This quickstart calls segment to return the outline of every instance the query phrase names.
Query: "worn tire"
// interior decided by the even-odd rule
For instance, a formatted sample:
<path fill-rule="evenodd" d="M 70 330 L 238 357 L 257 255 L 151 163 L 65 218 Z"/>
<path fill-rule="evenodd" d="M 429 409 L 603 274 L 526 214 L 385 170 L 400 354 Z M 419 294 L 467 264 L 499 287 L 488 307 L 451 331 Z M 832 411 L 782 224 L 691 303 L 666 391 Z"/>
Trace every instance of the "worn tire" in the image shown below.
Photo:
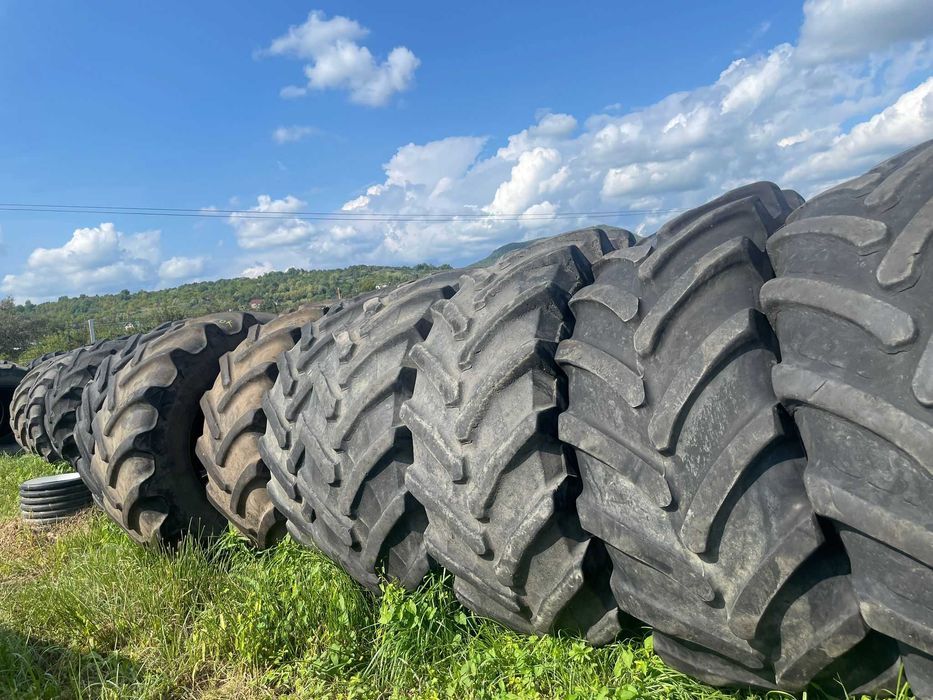
<path fill-rule="evenodd" d="M 573 320 L 568 303 L 572 294 L 592 281 L 591 263 L 615 247 L 603 230 L 589 229 L 541 241 L 500 258 L 492 267 L 465 270 L 456 295 L 433 306 L 434 326 L 426 341 L 415 346 L 410 355 L 419 373 L 413 396 L 400 412 L 414 439 L 414 464 L 407 470 L 406 485 L 429 513 L 425 537 L 428 553 L 454 575 L 454 591 L 467 608 L 526 634 L 564 630 L 583 635 L 595 643 L 608 642 L 619 630 L 618 612 L 609 590 L 604 548 L 582 531 L 573 506 L 579 487 L 573 453 L 557 438 L 557 417 L 566 404 L 566 380 L 553 358 L 558 342 L 572 332 Z M 620 244 L 628 246 L 631 234 L 615 232 Z"/>
<path fill-rule="evenodd" d="M 46 353 L 32 360 L 26 365 L 26 369 L 30 371 L 40 365 L 52 359 L 62 355 L 70 351 L 55 351 Z"/>
<path fill-rule="evenodd" d="M 27 373 L 27 369 L 9 361 L 0 361 L 0 445 L 14 439 L 11 418 L 11 405 L 14 392 Z"/>
<path fill-rule="evenodd" d="M 809 683 L 841 676 L 850 688 L 873 682 L 887 683 L 896 669 L 897 649 L 866 630 L 851 588 L 846 559 L 834 538 L 826 538 L 808 501 L 803 481 L 804 454 L 794 426 L 777 401 L 769 381 L 778 346 L 758 303 L 759 288 L 772 274 L 763 248 L 791 210 L 787 196 L 772 184 L 760 183 L 737 189 L 664 225 L 652 242 L 611 253 L 596 265 L 596 282 L 577 293 L 571 302 L 577 321 L 572 339 L 562 342 L 557 357 L 569 377 L 569 409 L 560 418 L 560 436 L 577 449 L 584 486 L 578 505 L 583 527 L 606 542 L 614 565 L 612 586 L 621 609 L 655 628 L 655 648 L 670 665 L 712 684 L 802 689 Z"/>
<path fill-rule="evenodd" d="M 14 390 L 10 401 L 9 414 L 9 422 L 11 430 L 16 441 L 23 450 L 31 451 L 27 426 L 27 412 L 29 393 L 39 374 L 38 368 L 33 368 L 26 373 Z"/>
<path fill-rule="evenodd" d="M 205 419 L 204 430 L 197 443 L 197 455 L 208 473 L 207 496 L 213 506 L 227 518 L 243 535 L 260 548 L 271 546 L 285 533 L 285 519 L 275 508 L 268 494 L 269 471 L 259 452 L 259 442 L 266 429 L 266 420 L 261 401 L 273 385 L 278 375 L 277 359 L 299 341 L 302 327 L 320 317 L 319 309 L 306 308 L 279 317 L 265 324 L 252 326 L 244 340 L 235 349 L 220 358 L 220 372 L 213 386 L 201 399 L 201 408 Z"/>
<path fill-rule="evenodd" d="M 435 274 L 366 301 L 364 314 L 358 316 L 318 350 L 307 374 L 312 386 L 306 408 L 297 416 L 297 439 L 302 443 L 305 459 L 297 471 L 297 491 L 314 516 L 289 523 L 298 540 L 315 546 L 340 564 L 354 579 L 376 593 L 380 590 L 380 572 L 410 590 L 418 586 L 433 565 L 422 541 L 427 521 L 423 506 L 415 500 L 405 485 L 405 473 L 413 459 L 411 434 L 398 415 L 402 405 L 413 393 L 417 372 L 408 352 L 427 337 L 432 327 L 430 308 L 435 301 L 449 298 L 457 291 L 458 272 Z"/>
<path fill-rule="evenodd" d="M 817 512 L 836 522 L 852 563 L 853 578 L 863 614 L 870 627 L 899 640 L 913 659 L 933 655 L 933 315 L 933 271 L 924 270 L 933 253 L 933 144 L 932 140 L 880 164 L 866 174 L 819 195 L 795 212 L 768 247 L 778 278 L 762 289 L 762 302 L 774 323 L 782 349 L 782 362 L 774 370 L 774 387 L 800 427 L 810 460 L 806 475 L 806 487 Z M 927 683 L 933 681 L 927 665 Z"/>
<path fill-rule="evenodd" d="M 98 368 L 105 358 L 120 351 L 127 342 L 127 337 L 110 340 L 104 340 L 68 353 L 62 356 L 56 375 L 44 397 L 44 426 L 54 452 L 74 467 L 77 463 L 80 454 L 76 443 L 77 413 L 85 388 L 94 378 Z"/>
<path fill-rule="evenodd" d="M 301 530 L 309 528 L 314 516 L 312 509 L 303 499 L 297 488 L 297 472 L 306 459 L 304 444 L 297 434 L 298 418 L 306 408 L 313 388 L 310 371 L 314 361 L 334 340 L 334 334 L 338 333 L 360 315 L 366 313 L 365 301 L 377 297 L 380 292 L 372 292 L 347 300 L 342 300 L 330 307 L 321 319 L 303 327 L 299 341 L 278 358 L 278 375 L 272 387 L 263 398 L 263 411 L 267 422 L 265 432 L 260 441 L 260 454 L 270 473 L 268 493 L 276 509 L 287 520 L 287 530 L 298 540 Z"/>
<path fill-rule="evenodd" d="M 205 539 L 226 529 L 226 519 L 210 504 L 206 496 L 206 474 L 195 454 L 195 445 L 204 424 L 199 401 L 218 376 L 220 357 L 236 347 L 260 319 L 251 313 L 217 313 L 183 322 L 132 338 L 120 353 L 112 356 L 105 364 L 111 376 L 107 379 L 103 401 L 92 417 L 94 449 L 87 468 L 101 507 L 138 543 L 153 546 L 175 546 L 186 534 Z"/>
<path fill-rule="evenodd" d="M 70 353 L 58 353 L 45 362 L 36 365 L 28 374 L 13 397 L 14 429 L 17 433 L 17 439 L 21 446 L 30 451 L 41 456 L 51 462 L 59 461 L 61 457 L 55 449 L 46 426 L 46 397 L 57 380 L 63 365 L 74 351 Z"/>

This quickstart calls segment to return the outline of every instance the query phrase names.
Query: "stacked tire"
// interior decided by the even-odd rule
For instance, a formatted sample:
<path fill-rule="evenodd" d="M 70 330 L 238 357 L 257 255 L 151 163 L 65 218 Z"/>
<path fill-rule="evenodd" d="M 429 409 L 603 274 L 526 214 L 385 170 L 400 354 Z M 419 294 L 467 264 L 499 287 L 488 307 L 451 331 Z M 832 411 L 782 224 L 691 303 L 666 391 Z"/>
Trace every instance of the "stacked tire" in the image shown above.
<path fill-rule="evenodd" d="M 168 324 L 155 331 L 46 358 L 27 371 L 12 398 L 13 429 L 24 447 L 73 462 L 99 506 L 141 545 L 174 547 L 185 537 L 211 538 L 231 524 L 257 547 L 269 547 L 286 534 L 327 554 L 377 595 L 387 578 L 413 590 L 437 566 L 451 573 L 455 594 L 468 609 L 525 633 L 569 632 L 598 645 L 612 641 L 627 623 L 652 626 L 655 649 L 670 665 L 712 684 L 797 691 L 815 683 L 826 691 L 871 692 L 897 687 L 902 662 L 916 695 L 933 699 L 933 286 L 924 271 L 933 235 L 933 146 L 930 141 L 808 201 L 771 183 L 748 184 L 681 215 L 641 241 L 622 229 L 590 228 L 530 243 L 485 267 L 446 272 L 335 304 L 321 317 L 306 309 L 273 319 L 257 314 L 224 313 Z"/>

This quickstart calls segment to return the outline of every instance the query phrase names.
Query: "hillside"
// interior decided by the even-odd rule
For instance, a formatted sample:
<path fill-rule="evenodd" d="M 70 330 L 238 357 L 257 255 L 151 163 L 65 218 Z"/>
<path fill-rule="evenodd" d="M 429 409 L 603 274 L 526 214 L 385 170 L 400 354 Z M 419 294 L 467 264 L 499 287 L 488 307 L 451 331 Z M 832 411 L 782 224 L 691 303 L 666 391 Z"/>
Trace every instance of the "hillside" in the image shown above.
<path fill-rule="evenodd" d="M 239 278 L 193 283 L 163 290 L 132 292 L 124 290 L 115 294 L 62 297 L 53 302 L 16 304 L 10 299 L 0 301 L 0 357 L 26 361 L 45 352 L 74 347 L 87 342 L 87 319 L 94 319 L 98 338 L 114 337 L 129 332 L 146 330 L 166 321 L 218 311 L 237 309 L 283 313 L 308 303 L 321 303 L 341 297 L 348 297 L 386 285 L 393 285 L 450 267 L 421 264 L 411 267 L 395 267 L 358 265 L 340 269 L 318 270 L 291 269 L 284 272 L 272 272 L 257 278 Z"/>

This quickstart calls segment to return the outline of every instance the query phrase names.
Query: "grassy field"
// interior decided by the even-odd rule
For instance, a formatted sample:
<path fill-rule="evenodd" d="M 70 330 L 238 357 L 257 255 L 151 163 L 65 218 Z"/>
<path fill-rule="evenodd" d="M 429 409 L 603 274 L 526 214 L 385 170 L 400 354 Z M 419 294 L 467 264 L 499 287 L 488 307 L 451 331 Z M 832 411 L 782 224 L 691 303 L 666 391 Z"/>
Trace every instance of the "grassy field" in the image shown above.
<path fill-rule="evenodd" d="M 171 557 L 141 550 L 99 512 L 89 512 L 51 531 L 33 533 L 16 519 L 18 483 L 56 469 L 36 458 L 0 456 L 0 698 L 371 698 L 726 698 L 793 697 L 782 693 L 725 692 L 702 685 L 666 667 L 651 651 L 651 636 L 636 629 L 629 640 L 596 650 L 573 638 L 534 638 L 517 635 L 465 612 L 456 602 L 447 580 L 438 576 L 412 595 L 390 585 L 377 601 L 321 555 L 286 541 L 272 551 L 256 554 L 231 534 L 209 552 L 190 545 Z M 840 688 L 810 689 L 807 698 L 839 697 Z M 910 697 L 902 686 L 898 699 Z"/>

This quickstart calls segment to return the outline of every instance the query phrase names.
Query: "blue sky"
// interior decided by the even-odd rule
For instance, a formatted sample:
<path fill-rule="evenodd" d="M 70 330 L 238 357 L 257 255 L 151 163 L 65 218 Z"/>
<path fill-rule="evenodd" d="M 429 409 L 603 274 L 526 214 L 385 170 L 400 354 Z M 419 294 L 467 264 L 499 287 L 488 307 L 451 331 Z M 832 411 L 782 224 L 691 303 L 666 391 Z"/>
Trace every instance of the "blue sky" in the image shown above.
<path fill-rule="evenodd" d="M 811 194 L 933 134 L 933 15 L 926 0 L 817 0 L 779 3 L 595 2 L 571 8 L 566 3 L 296 3 L 200 2 L 196 3 L 0 2 L 0 201 L 14 203 L 257 211 L 270 218 L 141 216 L 122 213 L 0 211 L 0 294 L 38 301 L 65 295 L 158 287 L 293 267 L 332 267 L 355 263 L 470 262 L 505 242 L 602 222 L 648 233 L 678 209 L 701 203 L 727 188 L 762 178 Z M 339 220 L 307 221 L 292 215 L 304 211 L 335 212 Z M 658 212 L 600 217 L 577 212 Z"/>

